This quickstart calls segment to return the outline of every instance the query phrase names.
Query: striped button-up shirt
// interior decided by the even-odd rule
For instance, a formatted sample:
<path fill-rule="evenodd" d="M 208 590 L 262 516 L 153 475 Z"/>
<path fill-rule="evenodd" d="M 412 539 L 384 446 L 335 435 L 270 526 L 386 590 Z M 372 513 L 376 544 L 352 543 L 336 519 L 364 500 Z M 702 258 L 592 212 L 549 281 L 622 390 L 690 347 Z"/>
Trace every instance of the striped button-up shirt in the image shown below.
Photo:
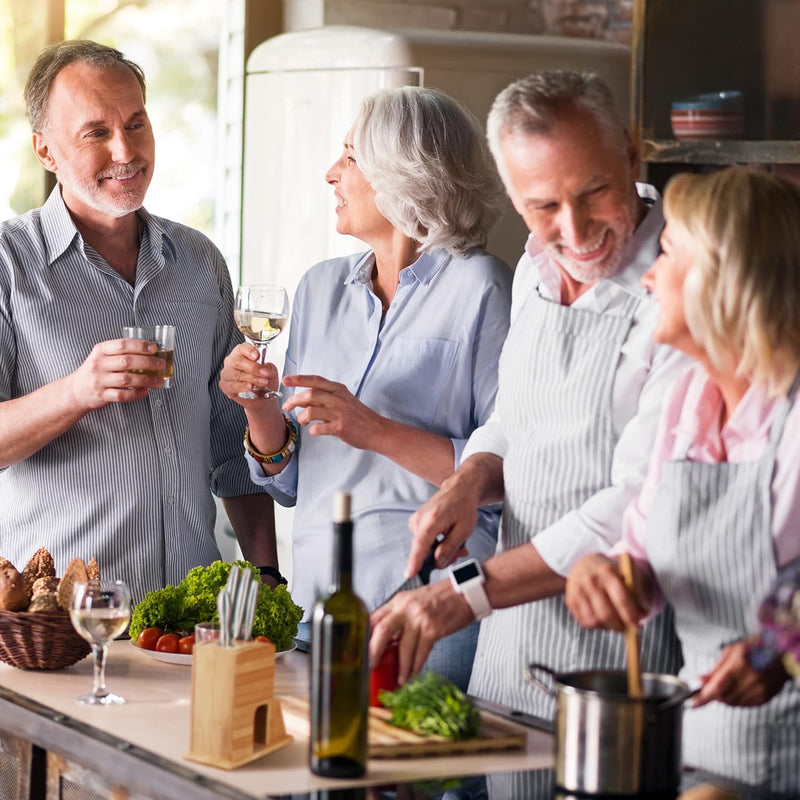
<path fill-rule="evenodd" d="M 211 491 L 224 498 L 258 491 L 249 478 L 241 444 L 245 421 L 241 408 L 227 399 L 218 389 L 218 375 L 225 355 L 242 339 L 233 322 L 232 287 L 222 256 L 206 237 L 191 229 L 140 210 L 141 237 L 135 284 L 131 286 L 81 238 L 56 188 L 42 208 L 0 224 L 0 401 L 21 397 L 76 370 L 98 342 L 120 338 L 122 326 L 157 324 L 176 325 L 175 374 L 171 388 L 151 391 L 146 398 L 130 403 L 111 403 L 84 416 L 76 425 L 28 458 L 0 471 L 0 553 L 21 569 L 38 547 L 46 546 L 54 556 L 59 575 L 72 557 L 97 557 L 102 576 L 128 581 L 136 602 L 146 591 L 180 581 L 191 567 L 220 558 L 213 534 L 215 509 Z"/>

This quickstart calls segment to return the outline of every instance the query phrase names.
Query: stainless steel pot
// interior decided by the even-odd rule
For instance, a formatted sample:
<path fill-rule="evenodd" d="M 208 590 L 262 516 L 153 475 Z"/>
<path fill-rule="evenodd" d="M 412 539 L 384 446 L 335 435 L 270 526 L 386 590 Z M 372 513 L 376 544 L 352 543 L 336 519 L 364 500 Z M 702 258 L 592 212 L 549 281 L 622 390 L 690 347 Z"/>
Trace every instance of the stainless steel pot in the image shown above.
<path fill-rule="evenodd" d="M 648 673 L 642 675 L 643 697 L 638 699 L 628 696 L 626 671 L 592 671 L 557 673 L 542 664 L 530 664 L 526 677 L 556 699 L 556 783 L 568 791 L 592 794 L 614 794 L 625 795 L 665 793 L 676 790 L 680 782 L 683 702 L 694 694 L 685 683 L 671 675 Z M 547 673 L 554 681 L 555 691 L 536 676 L 537 671 Z"/>

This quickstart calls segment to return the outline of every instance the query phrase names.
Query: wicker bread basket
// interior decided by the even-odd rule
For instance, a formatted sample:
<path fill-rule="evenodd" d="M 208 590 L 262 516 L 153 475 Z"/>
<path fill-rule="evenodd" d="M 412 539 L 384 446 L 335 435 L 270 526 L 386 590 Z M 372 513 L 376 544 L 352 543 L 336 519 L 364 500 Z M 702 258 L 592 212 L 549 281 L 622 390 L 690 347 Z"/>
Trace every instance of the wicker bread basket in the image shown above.
<path fill-rule="evenodd" d="M 12 612 L 0 609 L 0 661 L 17 668 L 26 669 L 51 670 L 65 668 L 84 658 L 90 651 L 90 645 L 77 634 L 73 627 L 68 613 L 64 611 L 51 613 L 33 612 Z"/>

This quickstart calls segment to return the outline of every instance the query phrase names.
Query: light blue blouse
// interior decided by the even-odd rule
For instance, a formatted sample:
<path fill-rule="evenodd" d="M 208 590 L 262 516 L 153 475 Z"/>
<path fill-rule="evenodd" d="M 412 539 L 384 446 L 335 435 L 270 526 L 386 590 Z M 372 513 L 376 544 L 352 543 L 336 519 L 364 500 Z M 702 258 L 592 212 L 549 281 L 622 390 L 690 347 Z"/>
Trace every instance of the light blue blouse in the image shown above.
<path fill-rule="evenodd" d="M 512 273 L 505 263 L 480 251 L 461 258 L 437 249 L 401 271 L 398 290 L 382 321 L 381 303 L 372 290 L 371 276 L 375 261 L 373 252 L 320 262 L 304 275 L 295 294 L 284 374 L 316 374 L 342 383 L 367 406 L 386 417 L 451 438 L 457 465 L 468 436 L 491 414 L 497 387 L 497 365 L 509 322 Z M 379 606 L 401 582 L 410 546 L 409 516 L 437 490 L 433 485 L 378 454 L 353 448 L 332 436 L 311 436 L 300 426 L 298 448 L 282 473 L 271 478 L 248 456 L 252 478 L 283 505 L 296 505 L 293 535 L 293 599 L 305 608 L 307 620 L 317 595 L 329 588 L 332 562 L 332 497 L 339 490 L 353 493 L 355 589 L 371 609 Z M 498 514 L 482 511 L 478 525 L 467 545 L 471 555 L 483 559 L 495 551 Z"/>

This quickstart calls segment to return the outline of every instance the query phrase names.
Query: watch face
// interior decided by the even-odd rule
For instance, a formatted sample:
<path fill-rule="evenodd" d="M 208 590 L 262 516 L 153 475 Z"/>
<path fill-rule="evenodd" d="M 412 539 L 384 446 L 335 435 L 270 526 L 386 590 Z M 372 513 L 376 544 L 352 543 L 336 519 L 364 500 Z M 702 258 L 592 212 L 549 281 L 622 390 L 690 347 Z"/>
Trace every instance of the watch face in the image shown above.
<path fill-rule="evenodd" d="M 476 561 L 470 561 L 456 567 L 453 571 L 453 575 L 458 583 L 462 584 L 480 575 Z"/>

